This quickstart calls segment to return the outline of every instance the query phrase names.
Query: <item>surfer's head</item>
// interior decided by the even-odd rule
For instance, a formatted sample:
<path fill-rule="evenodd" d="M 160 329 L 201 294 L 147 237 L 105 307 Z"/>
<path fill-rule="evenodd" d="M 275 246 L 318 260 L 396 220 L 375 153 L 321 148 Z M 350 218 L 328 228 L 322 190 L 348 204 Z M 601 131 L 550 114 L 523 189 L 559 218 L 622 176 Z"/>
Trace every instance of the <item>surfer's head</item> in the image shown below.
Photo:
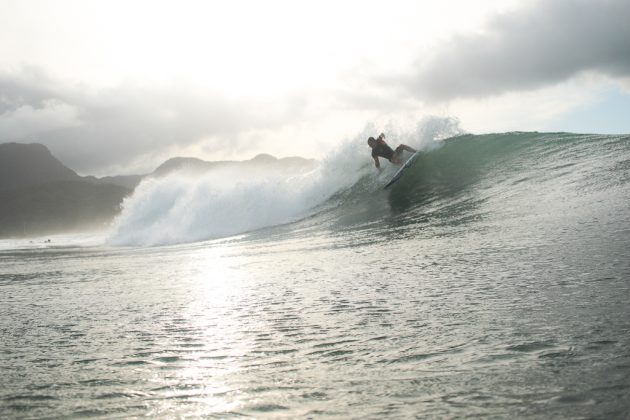
<path fill-rule="evenodd" d="M 371 147 L 373 148 L 375 146 L 376 142 L 376 141 L 373 137 L 369 137 L 367 141 L 367 144 Z"/>

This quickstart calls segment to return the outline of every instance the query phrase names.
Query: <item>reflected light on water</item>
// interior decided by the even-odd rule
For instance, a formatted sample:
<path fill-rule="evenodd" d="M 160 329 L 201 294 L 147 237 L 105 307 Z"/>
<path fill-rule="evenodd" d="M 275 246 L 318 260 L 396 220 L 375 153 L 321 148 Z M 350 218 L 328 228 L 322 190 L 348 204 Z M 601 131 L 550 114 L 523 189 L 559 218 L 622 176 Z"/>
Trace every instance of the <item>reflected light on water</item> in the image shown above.
<path fill-rule="evenodd" d="M 239 409 L 244 403 L 239 397 L 242 393 L 230 383 L 230 378 L 238 378 L 242 368 L 240 359 L 249 352 L 249 344 L 243 333 L 243 319 L 239 311 L 247 278 L 247 272 L 243 267 L 245 263 L 240 256 L 233 255 L 228 248 L 211 246 L 189 254 L 185 262 L 188 273 L 189 293 L 189 300 L 182 309 L 182 318 L 186 319 L 191 334 L 188 335 L 186 347 L 189 351 L 183 364 L 177 367 L 173 378 L 164 378 L 171 388 L 168 392 L 168 397 L 156 409 L 155 414 L 168 413 L 182 409 L 181 400 L 186 400 L 187 405 L 193 405 L 185 410 L 189 414 L 202 415 L 213 413 L 227 413 Z"/>

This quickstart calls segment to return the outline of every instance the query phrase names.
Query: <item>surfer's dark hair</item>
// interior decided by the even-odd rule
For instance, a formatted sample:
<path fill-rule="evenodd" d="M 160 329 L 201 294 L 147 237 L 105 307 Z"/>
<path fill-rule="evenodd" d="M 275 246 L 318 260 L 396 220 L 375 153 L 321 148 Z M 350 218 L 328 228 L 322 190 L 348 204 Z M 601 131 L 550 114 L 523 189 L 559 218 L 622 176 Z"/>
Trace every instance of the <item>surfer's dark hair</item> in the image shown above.
<path fill-rule="evenodd" d="M 369 137 L 367 141 L 368 145 L 370 144 L 370 141 L 376 141 L 373 137 Z"/>

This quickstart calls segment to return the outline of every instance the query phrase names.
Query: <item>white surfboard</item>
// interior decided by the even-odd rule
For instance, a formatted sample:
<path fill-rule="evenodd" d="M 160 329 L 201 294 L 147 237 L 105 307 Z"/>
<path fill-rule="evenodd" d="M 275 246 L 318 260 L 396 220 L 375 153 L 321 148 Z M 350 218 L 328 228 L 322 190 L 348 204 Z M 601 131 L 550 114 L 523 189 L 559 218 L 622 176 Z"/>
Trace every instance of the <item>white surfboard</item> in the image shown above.
<path fill-rule="evenodd" d="M 419 155 L 421 151 L 416 151 L 406 162 L 394 175 L 390 181 L 385 185 L 384 189 L 388 188 L 393 184 L 400 179 L 406 170 L 408 168 L 412 165 Z"/>

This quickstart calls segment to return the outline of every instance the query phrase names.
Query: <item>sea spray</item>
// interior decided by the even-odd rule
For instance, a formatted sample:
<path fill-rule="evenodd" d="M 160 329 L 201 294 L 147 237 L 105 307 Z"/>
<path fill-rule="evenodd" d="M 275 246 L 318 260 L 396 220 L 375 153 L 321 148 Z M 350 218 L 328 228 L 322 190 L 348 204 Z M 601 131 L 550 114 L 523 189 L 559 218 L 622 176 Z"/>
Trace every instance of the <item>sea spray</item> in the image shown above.
<path fill-rule="evenodd" d="M 179 171 L 160 178 L 150 178 L 141 183 L 132 196 L 124 200 L 122 213 L 115 222 L 108 243 L 115 245 L 149 246 L 197 241 L 228 236 L 291 221 L 308 214 L 309 210 L 326 201 L 339 190 L 350 187 L 365 173 L 360 166 L 364 163 L 342 152 L 323 160 L 315 169 L 308 171 L 284 171 L 271 168 L 254 170 L 235 167 L 218 169 L 195 176 Z"/>

